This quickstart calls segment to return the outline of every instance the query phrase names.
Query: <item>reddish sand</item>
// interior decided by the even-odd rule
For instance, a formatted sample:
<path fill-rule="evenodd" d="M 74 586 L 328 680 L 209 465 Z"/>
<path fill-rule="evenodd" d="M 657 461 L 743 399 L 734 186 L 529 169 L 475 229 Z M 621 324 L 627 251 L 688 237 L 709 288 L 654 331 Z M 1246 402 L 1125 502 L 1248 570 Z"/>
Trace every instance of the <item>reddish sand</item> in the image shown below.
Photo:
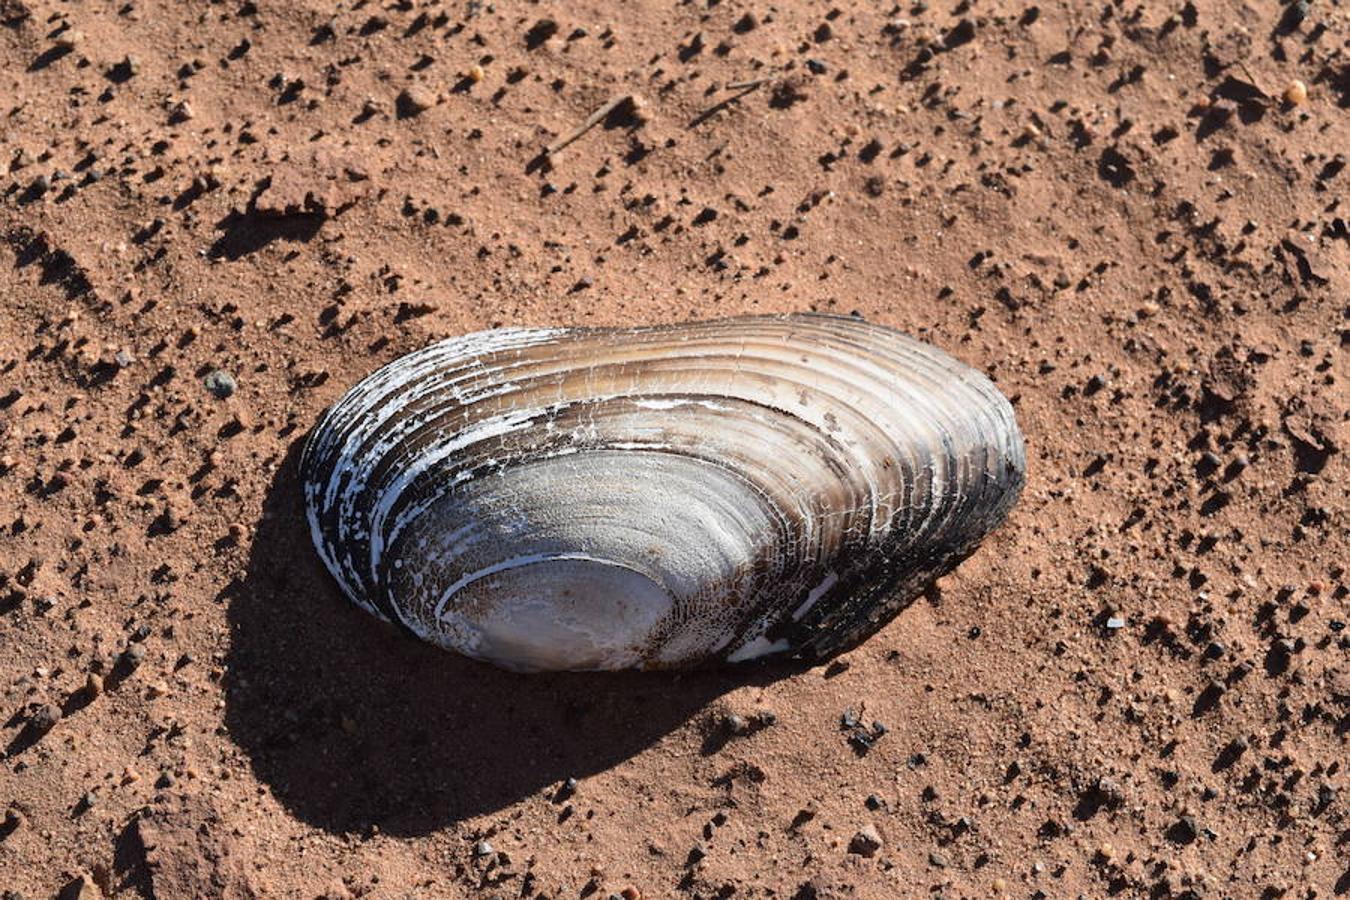
<path fill-rule="evenodd" d="M 1143 5 L 995 0 L 924 4 L 378 2 L 0 0 L 0 684 L 0 892 L 8 896 L 227 897 L 647 897 L 1328 897 L 1350 892 L 1347 751 L 1350 727 L 1347 348 L 1350 344 L 1350 20 L 1343 2 L 1203 1 Z M 540 677 L 508 675 L 416 643 L 346 604 L 311 551 L 295 494 L 296 449 L 319 412 L 365 372 L 434 338 L 502 325 L 620 324 L 809 309 L 859 314 L 927 339 L 991 374 L 1014 401 L 1027 438 L 1031 480 L 1009 522 L 965 565 L 855 652 L 806 672 Z M 622 95 L 640 97 L 548 159 L 540 151 Z M 840 723 L 847 711 L 889 730 L 863 754 Z M 732 735 L 725 719 L 768 711 L 775 722 Z M 219 368 L 238 382 L 227 400 L 203 384 Z M 1281 100 L 1294 78 L 1308 89 L 1301 104 Z"/>

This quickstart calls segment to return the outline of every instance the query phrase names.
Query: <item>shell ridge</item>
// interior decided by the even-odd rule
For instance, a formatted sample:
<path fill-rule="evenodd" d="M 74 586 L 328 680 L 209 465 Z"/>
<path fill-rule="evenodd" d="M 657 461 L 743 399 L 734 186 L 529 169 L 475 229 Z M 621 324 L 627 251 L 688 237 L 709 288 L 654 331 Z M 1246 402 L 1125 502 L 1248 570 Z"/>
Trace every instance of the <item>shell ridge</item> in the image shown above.
<path fill-rule="evenodd" d="M 378 368 L 321 415 L 299 459 L 307 521 L 319 557 L 350 600 L 430 641 L 512 668 L 659 667 L 749 661 L 777 654 L 824 657 L 873 633 L 928 583 L 955 565 L 1009 514 L 1024 481 L 1025 449 L 1012 407 L 989 378 L 936 347 L 853 317 L 805 314 L 614 329 L 502 329 L 443 340 Z"/>

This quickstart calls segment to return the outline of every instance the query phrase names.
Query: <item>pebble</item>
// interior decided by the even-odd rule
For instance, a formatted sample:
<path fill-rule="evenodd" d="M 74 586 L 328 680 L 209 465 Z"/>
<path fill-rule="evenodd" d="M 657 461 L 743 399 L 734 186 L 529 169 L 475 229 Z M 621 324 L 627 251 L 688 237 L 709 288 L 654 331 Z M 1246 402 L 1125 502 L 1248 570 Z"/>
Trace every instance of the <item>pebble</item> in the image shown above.
<path fill-rule="evenodd" d="M 491 856 L 495 851 L 492 845 L 487 840 L 480 840 L 475 844 L 474 851 L 475 855 L 479 857 Z"/>
<path fill-rule="evenodd" d="M 82 31 L 74 28 L 71 28 L 64 31 L 55 38 L 55 42 L 57 47 L 67 50 L 73 50 L 83 44 L 85 37 Z"/>
<path fill-rule="evenodd" d="M 35 730 L 42 732 L 48 731 L 56 725 L 62 717 L 62 710 L 54 704 L 48 703 L 38 708 L 30 719 L 30 723 Z"/>
<path fill-rule="evenodd" d="M 849 853 L 869 858 L 873 856 L 879 851 L 883 844 L 882 838 L 874 825 L 869 824 L 858 830 L 850 841 L 849 848 Z"/>
<path fill-rule="evenodd" d="M 1169 835 L 1174 841 L 1182 843 L 1190 843 L 1199 837 L 1199 828 L 1194 817 L 1186 815 L 1180 817 L 1176 823 L 1169 830 Z"/>
<path fill-rule="evenodd" d="M 87 677 L 85 687 L 85 692 L 91 699 L 97 697 L 103 692 L 104 686 L 104 680 L 99 674 L 90 672 Z"/>
<path fill-rule="evenodd" d="M 101 900 L 104 896 L 91 875 L 82 874 L 67 884 L 59 896 L 73 900 Z"/>
<path fill-rule="evenodd" d="M 122 658 L 129 667 L 134 668 L 138 667 L 144 660 L 147 652 L 143 644 L 139 643 L 132 643 L 122 652 Z"/>
<path fill-rule="evenodd" d="M 208 374 L 203 380 L 204 387 L 215 397 L 223 400 L 234 394 L 237 389 L 237 383 L 235 379 L 230 373 L 223 370 L 217 369 Z"/>
<path fill-rule="evenodd" d="M 1285 102 L 1292 106 L 1300 106 L 1306 103 L 1308 99 L 1308 89 L 1305 83 L 1297 79 L 1293 79 L 1288 85 L 1283 94 L 1283 98 Z"/>
<path fill-rule="evenodd" d="M 556 793 L 554 798 L 555 802 L 561 802 L 571 798 L 577 791 L 579 783 L 575 777 L 570 777 L 565 780 Z"/>
<path fill-rule="evenodd" d="M 409 115 L 417 115 L 434 106 L 436 102 L 435 94 L 426 87 L 419 84 L 414 84 L 404 89 L 399 95 L 398 100 L 399 107 Z"/>
<path fill-rule="evenodd" d="M 1122 803 L 1124 798 L 1124 793 L 1119 783 L 1109 777 L 1103 776 L 1098 779 L 1096 786 L 1097 792 L 1109 803 L 1114 805 Z"/>
<path fill-rule="evenodd" d="M 7 834 L 12 832 L 23 826 L 26 822 L 26 819 L 22 812 L 15 808 L 11 808 L 6 811 L 3 823 L 3 832 Z"/>

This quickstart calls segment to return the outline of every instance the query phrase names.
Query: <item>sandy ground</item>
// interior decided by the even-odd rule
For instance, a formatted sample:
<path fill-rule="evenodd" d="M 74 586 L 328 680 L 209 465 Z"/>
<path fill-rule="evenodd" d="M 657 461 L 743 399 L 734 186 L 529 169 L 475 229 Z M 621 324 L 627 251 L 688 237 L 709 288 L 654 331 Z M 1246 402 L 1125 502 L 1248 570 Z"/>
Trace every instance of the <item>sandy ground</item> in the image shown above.
<path fill-rule="evenodd" d="M 1350 893 L 1347 434 L 1350 327 L 1350 11 L 1343 2 L 961 3 L 616 3 L 0 0 L 0 813 L 0 889 L 5 897 L 633 897 L 1330 897 Z M 1015 402 L 1028 442 L 1030 481 L 1019 508 L 978 554 L 871 640 L 828 667 L 726 674 L 527 677 L 505 674 L 416 643 L 345 604 L 310 550 L 295 491 L 296 450 L 320 411 L 365 372 L 434 338 L 502 325 L 623 324 L 790 310 L 851 311 L 927 339 L 988 372 Z M 551 158 L 539 153 L 614 97 L 639 97 Z M 840 724 L 845 713 L 889 729 L 866 753 Z M 733 735 L 726 720 L 767 712 L 774 723 Z M 219 369 L 238 385 L 222 400 L 205 383 Z"/>

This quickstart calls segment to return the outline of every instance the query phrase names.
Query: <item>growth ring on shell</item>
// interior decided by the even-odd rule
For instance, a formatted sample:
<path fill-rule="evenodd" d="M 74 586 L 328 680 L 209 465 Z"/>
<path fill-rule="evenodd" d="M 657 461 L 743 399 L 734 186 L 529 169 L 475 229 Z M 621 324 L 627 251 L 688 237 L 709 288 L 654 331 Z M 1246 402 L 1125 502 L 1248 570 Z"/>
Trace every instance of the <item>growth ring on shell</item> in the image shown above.
<path fill-rule="evenodd" d="M 931 346 L 858 318 L 795 315 L 615 329 L 502 329 L 446 340 L 395 360 L 360 382 L 328 409 L 307 441 L 300 466 L 314 546 L 346 594 L 360 606 L 448 649 L 516 670 L 682 668 L 773 657 L 827 658 L 873 634 L 936 578 L 952 568 L 1006 517 L 1024 481 L 1024 449 L 1010 404 L 983 375 Z"/>

